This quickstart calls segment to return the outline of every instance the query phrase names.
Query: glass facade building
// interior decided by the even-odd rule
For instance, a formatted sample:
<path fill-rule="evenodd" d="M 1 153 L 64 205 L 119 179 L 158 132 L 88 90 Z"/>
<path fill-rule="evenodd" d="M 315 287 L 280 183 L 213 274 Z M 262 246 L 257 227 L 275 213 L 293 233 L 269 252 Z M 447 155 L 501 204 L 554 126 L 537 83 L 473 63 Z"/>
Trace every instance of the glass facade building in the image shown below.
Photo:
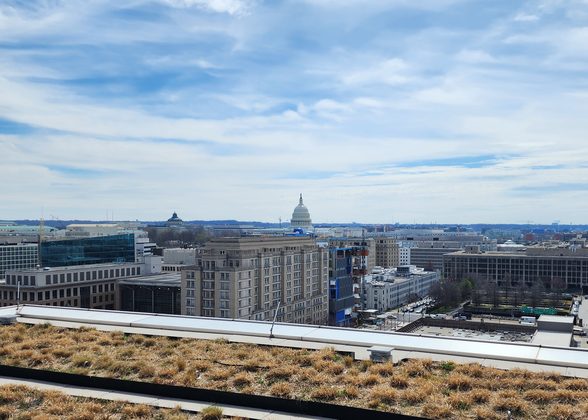
<path fill-rule="evenodd" d="M 42 242 L 39 247 L 39 259 L 41 267 L 57 267 L 83 265 L 122 262 L 135 262 L 135 244 L 134 233 L 126 234 L 107 236 Z"/>
<path fill-rule="evenodd" d="M 0 279 L 4 279 L 6 271 L 23 269 L 34 268 L 38 263 L 38 248 L 37 244 L 16 244 L 14 245 L 6 245 L 0 246 Z"/>

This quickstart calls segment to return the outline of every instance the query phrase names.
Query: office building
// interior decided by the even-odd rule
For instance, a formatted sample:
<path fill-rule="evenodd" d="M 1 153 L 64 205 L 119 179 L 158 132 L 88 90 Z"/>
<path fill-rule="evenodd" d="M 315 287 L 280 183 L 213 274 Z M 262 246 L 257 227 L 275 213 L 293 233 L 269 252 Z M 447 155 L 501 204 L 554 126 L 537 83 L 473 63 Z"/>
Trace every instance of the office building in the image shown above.
<path fill-rule="evenodd" d="M 455 252 L 461 249 L 461 244 L 458 242 L 452 242 L 425 241 L 419 242 L 418 247 L 412 248 L 410 252 L 411 264 L 424 269 L 433 271 L 434 270 L 441 270 L 443 266 L 443 255 L 448 253 Z"/>
<path fill-rule="evenodd" d="M 573 289 L 583 288 L 584 292 L 588 294 L 588 248 L 583 248 L 572 250 L 557 249 L 527 248 L 526 253 L 488 252 L 482 252 L 473 247 L 470 252 L 464 251 L 455 252 L 444 255 L 443 268 L 444 279 L 460 279 L 472 276 L 479 276 L 496 282 L 501 286 L 508 278 L 512 283 L 529 285 L 540 280 L 546 288 L 550 286 L 555 278 L 560 278 L 564 280 L 568 288 Z"/>
<path fill-rule="evenodd" d="M 111 263 L 79 266 L 26 269 L 7 271 L 5 282 L 0 282 L 0 306 L 5 306 L 22 302 L 43 305 L 77 307 L 100 309 L 133 310 L 119 306 L 119 283 L 123 281 L 131 288 L 136 285 L 137 289 L 151 285 L 150 294 L 155 297 L 155 310 L 146 312 L 172 313 L 179 314 L 179 309 L 175 309 L 171 312 L 160 308 L 166 307 L 160 298 L 164 292 L 154 295 L 151 291 L 157 292 L 163 287 L 176 287 L 178 294 L 180 289 L 180 273 L 175 274 L 175 286 L 170 275 L 161 274 L 161 257 L 153 256 L 144 258 L 142 263 Z"/>
<path fill-rule="evenodd" d="M 375 265 L 386 268 L 395 267 L 399 266 L 399 247 L 395 239 L 386 237 L 374 237 L 375 243 L 375 250 L 376 252 Z"/>
<path fill-rule="evenodd" d="M 131 233 L 126 234 L 72 239 L 45 241 L 40 243 L 39 264 L 43 267 L 58 267 L 95 264 L 119 262 L 136 262 L 135 235 Z"/>
<path fill-rule="evenodd" d="M 410 302 L 418 297 L 421 298 L 427 296 L 431 285 L 440 280 L 440 271 L 429 272 L 417 267 L 413 265 L 401 266 L 396 269 L 384 271 L 367 277 L 365 286 L 366 294 L 366 309 L 373 309 L 383 312 L 393 309 Z"/>
<path fill-rule="evenodd" d="M 122 278 L 132 277 L 146 272 L 146 264 L 134 263 L 121 263 L 117 264 L 101 264 L 80 266 L 8 271 L 4 283 L 0 283 L 0 305 L 5 306 L 14 305 L 18 303 L 31 303 L 41 305 L 76 307 L 98 309 L 118 309 L 117 303 L 117 281 Z"/>
<path fill-rule="evenodd" d="M 409 248 L 399 247 L 399 264 L 397 265 L 410 265 L 411 263 L 411 257 L 410 259 L 411 252 L 411 248 Z"/>
<path fill-rule="evenodd" d="M 216 238 L 206 243 L 198 257 L 197 265 L 182 271 L 182 313 L 188 315 L 272 321 L 279 304 L 277 321 L 326 325 L 328 318 L 328 251 L 319 247 L 315 239 L 307 236 L 277 236 L 272 237 Z"/>
<path fill-rule="evenodd" d="M 38 244 L 33 244 L 19 241 L 19 243 L 16 243 L 0 245 L 0 279 L 5 278 L 5 273 L 8 271 L 31 268 L 35 268 L 39 264 L 38 255 Z"/>

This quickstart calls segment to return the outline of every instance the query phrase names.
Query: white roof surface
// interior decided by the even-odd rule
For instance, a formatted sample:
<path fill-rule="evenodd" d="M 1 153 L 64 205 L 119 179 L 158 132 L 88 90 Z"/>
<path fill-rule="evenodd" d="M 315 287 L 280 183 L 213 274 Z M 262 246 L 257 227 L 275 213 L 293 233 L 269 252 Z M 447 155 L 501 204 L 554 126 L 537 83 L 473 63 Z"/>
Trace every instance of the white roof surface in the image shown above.
<path fill-rule="evenodd" d="M 361 347 L 384 346 L 400 350 L 433 354 L 505 361 L 520 363 L 537 364 L 588 369 L 588 350 L 542 344 L 517 343 L 490 341 L 451 337 L 422 336 L 413 334 L 296 324 L 276 323 L 273 329 L 274 338 L 307 342 L 310 349 L 313 344 L 360 346 Z M 186 316 L 83 309 L 28 305 L 23 305 L 19 310 L 16 306 L 0 308 L 0 316 L 18 313 L 19 317 L 38 320 L 82 323 L 148 329 L 167 330 L 249 336 L 255 341 L 255 337 L 269 337 L 271 324 L 267 322 Z"/>

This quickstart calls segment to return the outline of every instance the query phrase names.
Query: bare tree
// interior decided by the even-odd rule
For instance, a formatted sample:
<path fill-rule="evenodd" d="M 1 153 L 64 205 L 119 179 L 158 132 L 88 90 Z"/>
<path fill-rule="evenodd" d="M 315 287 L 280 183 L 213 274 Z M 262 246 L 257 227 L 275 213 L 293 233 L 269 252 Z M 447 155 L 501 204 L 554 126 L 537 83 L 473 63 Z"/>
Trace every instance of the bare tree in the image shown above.
<path fill-rule="evenodd" d="M 514 283 L 512 284 L 512 288 L 513 306 L 518 307 L 521 302 L 522 299 L 524 295 L 524 289 L 523 284 L 525 283 L 520 282 L 518 283 Z"/>
<path fill-rule="evenodd" d="M 528 293 L 530 301 L 532 307 L 537 307 L 541 305 L 542 301 L 542 291 L 544 290 L 542 281 L 538 277 L 531 285 L 528 289 Z"/>
<path fill-rule="evenodd" d="M 505 304 L 508 305 L 509 295 L 511 288 L 512 283 L 512 279 L 510 274 L 509 272 L 505 272 L 503 276 L 503 280 L 502 289 L 504 293 Z"/>
<path fill-rule="evenodd" d="M 496 281 L 492 280 L 489 280 L 487 284 L 487 289 L 489 296 L 491 299 L 493 307 L 498 307 L 500 302 L 499 287 Z"/>
<path fill-rule="evenodd" d="M 552 306 L 557 307 L 562 297 L 563 292 L 567 287 L 565 280 L 560 277 L 554 277 L 552 281 L 551 289 L 552 293 Z"/>
<path fill-rule="evenodd" d="M 473 287 L 472 290 L 472 301 L 475 306 L 480 306 L 484 300 L 486 291 L 486 281 L 484 277 L 477 274 L 472 276 Z"/>
<path fill-rule="evenodd" d="M 437 300 L 438 304 L 444 307 L 452 307 L 456 306 L 460 303 L 461 299 L 461 293 L 458 284 L 452 281 L 447 280 L 443 280 L 432 285 L 429 290 L 429 296 Z"/>

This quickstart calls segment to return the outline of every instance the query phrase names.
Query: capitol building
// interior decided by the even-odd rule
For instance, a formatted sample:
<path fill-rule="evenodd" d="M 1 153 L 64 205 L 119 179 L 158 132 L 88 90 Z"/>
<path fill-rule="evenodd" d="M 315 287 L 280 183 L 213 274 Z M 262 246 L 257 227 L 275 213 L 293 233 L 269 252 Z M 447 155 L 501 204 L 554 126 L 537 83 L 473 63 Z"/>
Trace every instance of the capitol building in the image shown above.
<path fill-rule="evenodd" d="M 313 229 L 312 222 L 308 208 L 304 205 L 303 201 L 302 194 L 300 194 L 299 204 L 294 209 L 290 223 L 291 228 Z"/>

